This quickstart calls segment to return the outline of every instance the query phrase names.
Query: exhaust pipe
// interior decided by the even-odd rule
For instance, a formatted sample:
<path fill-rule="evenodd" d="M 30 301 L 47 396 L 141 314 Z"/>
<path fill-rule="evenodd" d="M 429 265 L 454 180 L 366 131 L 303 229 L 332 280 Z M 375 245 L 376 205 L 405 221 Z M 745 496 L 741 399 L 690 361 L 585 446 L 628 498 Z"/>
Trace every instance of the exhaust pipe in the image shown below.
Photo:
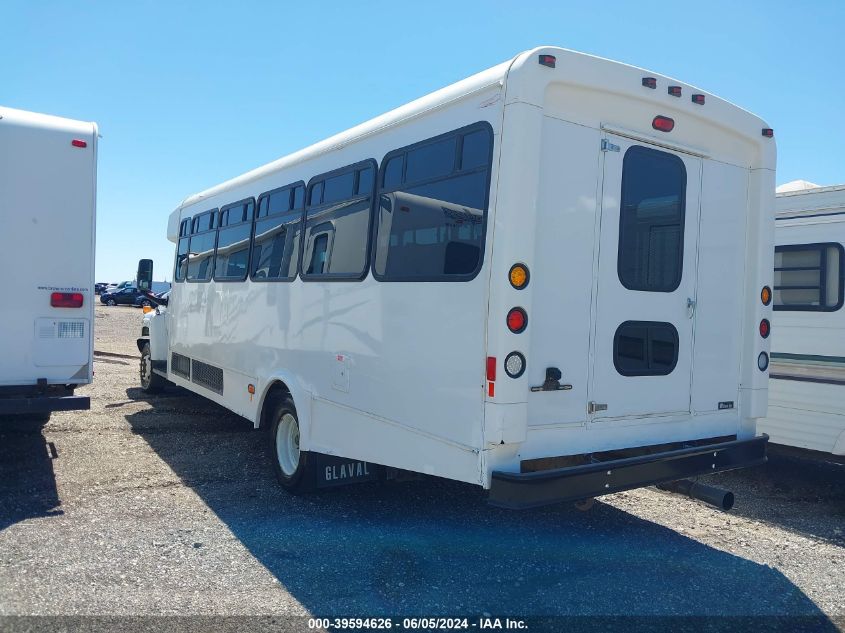
<path fill-rule="evenodd" d="M 714 506 L 724 511 L 728 511 L 733 507 L 735 499 L 734 494 L 730 491 L 694 481 L 690 480 L 679 480 L 656 485 L 659 489 L 687 496 L 691 498 L 699 500 Z"/>

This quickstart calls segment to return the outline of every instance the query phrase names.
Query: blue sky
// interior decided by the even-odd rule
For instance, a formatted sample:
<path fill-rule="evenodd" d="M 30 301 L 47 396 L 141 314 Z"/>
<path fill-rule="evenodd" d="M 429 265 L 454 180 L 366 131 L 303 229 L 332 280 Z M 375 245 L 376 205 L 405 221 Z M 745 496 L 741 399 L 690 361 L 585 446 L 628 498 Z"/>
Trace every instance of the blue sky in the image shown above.
<path fill-rule="evenodd" d="M 845 165 L 839 152 L 845 137 L 845 48 L 845 2 L 653 2 L 363 2 L 123 2 L 4 0 L 0 28 L 0 103 L 6 106 L 95 121 L 100 125 L 97 280 L 116 281 L 132 277 L 139 257 L 154 257 L 157 279 L 170 279 L 174 246 L 165 239 L 167 215 L 186 196 L 317 141 L 537 45 L 558 45 L 653 69 L 709 90 L 765 118 L 775 128 L 779 152 L 778 184 L 801 177 L 822 184 L 845 183 Z"/>

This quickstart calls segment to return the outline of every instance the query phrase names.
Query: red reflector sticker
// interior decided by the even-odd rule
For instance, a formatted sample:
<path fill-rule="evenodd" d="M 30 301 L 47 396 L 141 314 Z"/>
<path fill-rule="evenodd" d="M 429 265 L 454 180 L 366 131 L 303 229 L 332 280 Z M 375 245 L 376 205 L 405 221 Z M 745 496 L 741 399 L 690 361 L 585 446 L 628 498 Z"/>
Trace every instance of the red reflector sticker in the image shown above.
<path fill-rule="evenodd" d="M 675 124 L 673 119 L 661 115 L 657 115 L 654 119 L 652 123 L 652 127 L 657 130 L 665 132 L 671 132 L 673 129 Z"/>
<path fill-rule="evenodd" d="M 486 362 L 486 377 L 488 381 L 496 381 L 496 357 L 487 357 Z"/>
<path fill-rule="evenodd" d="M 82 148 L 86 148 L 87 146 L 87 142 L 83 140 L 79 139 L 74 139 L 71 144 L 75 147 Z"/>
<path fill-rule="evenodd" d="M 71 293 L 55 292 L 51 294 L 51 307 L 70 308 L 77 308 L 82 307 L 84 299 L 82 293 Z"/>

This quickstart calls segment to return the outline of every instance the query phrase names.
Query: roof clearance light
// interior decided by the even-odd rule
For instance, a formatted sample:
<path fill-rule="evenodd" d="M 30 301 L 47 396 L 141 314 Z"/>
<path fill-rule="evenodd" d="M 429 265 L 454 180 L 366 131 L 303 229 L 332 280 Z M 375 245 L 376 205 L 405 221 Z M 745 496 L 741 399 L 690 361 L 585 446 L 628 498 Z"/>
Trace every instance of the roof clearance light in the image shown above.
<path fill-rule="evenodd" d="M 656 130 L 667 132 L 671 132 L 673 129 L 675 124 L 673 119 L 661 115 L 657 115 L 654 119 L 652 123 L 652 127 Z"/>
<path fill-rule="evenodd" d="M 528 284 L 530 276 L 527 267 L 523 264 L 519 264 L 519 263 L 512 266 L 509 272 L 509 280 L 513 288 L 520 290 L 525 288 Z"/>
<path fill-rule="evenodd" d="M 681 97 L 682 93 L 682 88 L 679 86 L 669 86 L 668 89 L 668 94 L 675 97 Z"/>
<path fill-rule="evenodd" d="M 515 307 L 508 312 L 507 319 L 507 325 L 510 331 L 517 334 L 523 332 L 527 326 L 527 314 L 523 308 Z"/>
<path fill-rule="evenodd" d="M 657 83 L 656 78 L 652 77 L 643 77 L 642 80 L 642 86 L 652 89 L 656 89 Z"/>
<path fill-rule="evenodd" d="M 520 352 L 515 351 L 510 353 L 506 356 L 504 365 L 507 375 L 511 378 L 515 379 L 521 377 L 525 370 L 526 365 L 525 358 Z"/>
<path fill-rule="evenodd" d="M 704 105 L 705 101 L 705 95 L 703 94 L 693 94 L 691 97 L 692 102 L 699 105 Z"/>
<path fill-rule="evenodd" d="M 772 138 L 774 134 L 774 130 L 771 128 L 763 128 L 762 131 L 762 135 L 767 138 Z"/>
<path fill-rule="evenodd" d="M 764 318 L 761 321 L 759 325 L 759 332 L 762 338 L 766 338 L 769 336 L 771 327 L 769 320 Z"/>
<path fill-rule="evenodd" d="M 757 359 L 758 369 L 761 371 L 766 371 L 769 365 L 769 358 L 768 354 L 764 351 L 759 354 Z"/>
<path fill-rule="evenodd" d="M 540 65 L 547 66 L 545 67 L 555 68 L 556 62 L 556 57 L 551 55 L 539 55 L 539 61 Z"/>
<path fill-rule="evenodd" d="M 768 306 L 770 304 L 772 297 L 771 289 L 767 286 L 764 286 L 761 291 L 760 297 L 761 301 L 764 306 Z"/>
<path fill-rule="evenodd" d="M 82 307 L 84 299 L 83 295 L 80 293 L 73 293 L 55 292 L 51 294 L 51 307 L 68 308 L 78 308 Z"/>
<path fill-rule="evenodd" d="M 87 146 L 87 142 L 83 140 L 79 139 L 73 139 L 71 144 L 75 147 L 80 148 L 86 148 Z"/>

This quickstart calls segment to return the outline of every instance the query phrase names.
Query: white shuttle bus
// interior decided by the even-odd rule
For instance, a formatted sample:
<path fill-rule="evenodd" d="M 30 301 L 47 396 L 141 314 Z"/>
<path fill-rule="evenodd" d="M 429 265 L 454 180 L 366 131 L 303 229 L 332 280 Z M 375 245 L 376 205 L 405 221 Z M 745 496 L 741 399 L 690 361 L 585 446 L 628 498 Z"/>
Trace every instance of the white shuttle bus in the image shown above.
<path fill-rule="evenodd" d="M 97 145 L 98 133 L 96 124 L 0 107 L 0 267 L 4 272 L 3 314 L 0 340 L 0 416 L 22 414 L 45 418 L 53 410 L 89 409 L 89 397 L 74 395 L 74 388 L 90 383 L 93 376 L 94 272 Z"/>
<path fill-rule="evenodd" d="M 769 341 L 759 334 L 761 321 L 770 319 L 775 152 L 773 133 L 761 119 L 709 93 L 650 71 L 558 48 L 540 47 L 289 156 L 188 198 L 170 215 L 168 236 L 176 245 L 175 280 L 168 305 L 146 321 L 139 344 L 143 388 L 155 391 L 166 380 L 207 397 L 270 431 L 270 444 L 281 485 L 295 491 L 413 471 L 481 485 L 499 507 L 521 508 L 609 493 L 764 462 L 767 437 L 756 435 L 756 420 L 766 414 Z"/>
<path fill-rule="evenodd" d="M 773 443 L 845 457 L 845 308 L 845 185 L 821 187 L 800 181 L 779 187 L 776 204 L 774 291 L 774 326 L 772 336 L 770 403 L 767 417 L 760 421 L 760 428 L 770 435 Z"/>

